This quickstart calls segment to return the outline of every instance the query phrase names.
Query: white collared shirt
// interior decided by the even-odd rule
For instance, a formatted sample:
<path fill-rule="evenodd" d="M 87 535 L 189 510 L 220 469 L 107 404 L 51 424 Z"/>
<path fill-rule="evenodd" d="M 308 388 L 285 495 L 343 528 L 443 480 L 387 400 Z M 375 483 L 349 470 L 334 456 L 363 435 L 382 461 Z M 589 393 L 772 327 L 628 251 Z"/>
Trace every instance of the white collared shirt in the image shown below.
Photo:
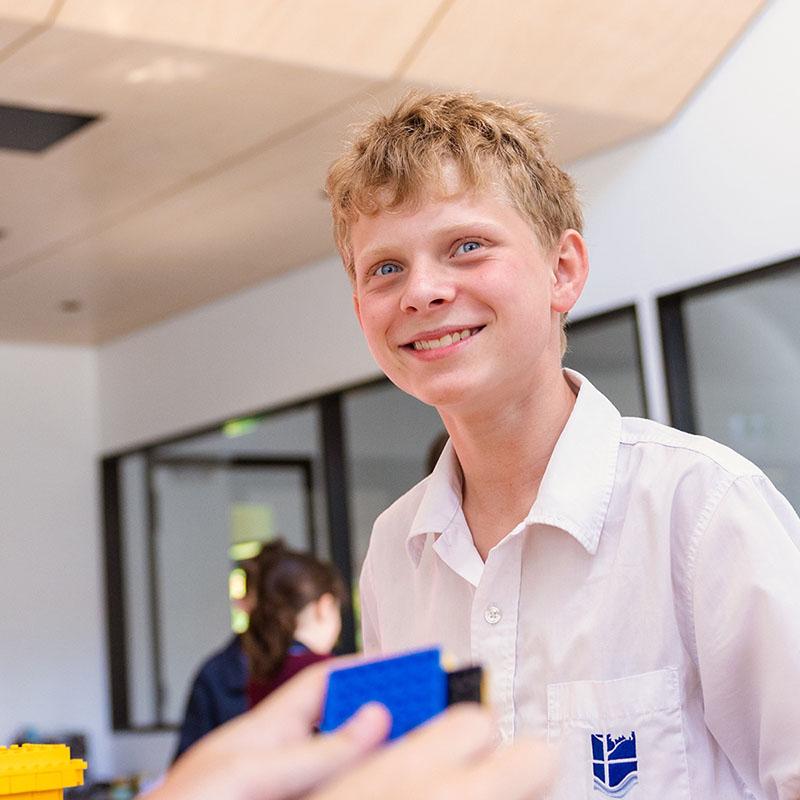
<path fill-rule="evenodd" d="M 490 695 L 504 740 L 521 733 L 538 735 L 560 745 L 562 766 L 552 798 L 560 800 L 613 797 L 713 800 L 800 797 L 800 519 L 759 469 L 723 445 L 642 419 L 624 418 L 583 376 L 567 371 L 579 391 L 572 414 L 557 442 L 530 513 L 481 560 L 461 509 L 461 470 L 449 442 L 434 472 L 388 508 L 376 521 L 360 581 L 364 644 L 367 653 L 393 652 L 437 643 L 460 661 L 482 663 L 488 670 Z"/>

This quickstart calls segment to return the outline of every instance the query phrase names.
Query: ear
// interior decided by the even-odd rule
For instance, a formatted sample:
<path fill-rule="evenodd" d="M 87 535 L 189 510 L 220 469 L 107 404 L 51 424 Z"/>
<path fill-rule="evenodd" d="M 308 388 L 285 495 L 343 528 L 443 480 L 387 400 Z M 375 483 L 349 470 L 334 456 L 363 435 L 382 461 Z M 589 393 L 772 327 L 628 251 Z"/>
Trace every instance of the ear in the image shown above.
<path fill-rule="evenodd" d="M 572 229 L 568 229 L 563 232 L 555 249 L 555 256 L 556 260 L 553 269 L 553 282 L 551 294 L 551 307 L 554 312 L 563 313 L 570 311 L 576 303 L 580 296 L 588 276 L 589 267 L 588 252 L 584 239 L 578 232 Z"/>
<path fill-rule="evenodd" d="M 318 619 L 323 619 L 331 612 L 332 608 L 336 605 L 336 601 L 334 597 L 330 592 L 326 592 L 319 597 L 315 604 L 315 611 Z"/>

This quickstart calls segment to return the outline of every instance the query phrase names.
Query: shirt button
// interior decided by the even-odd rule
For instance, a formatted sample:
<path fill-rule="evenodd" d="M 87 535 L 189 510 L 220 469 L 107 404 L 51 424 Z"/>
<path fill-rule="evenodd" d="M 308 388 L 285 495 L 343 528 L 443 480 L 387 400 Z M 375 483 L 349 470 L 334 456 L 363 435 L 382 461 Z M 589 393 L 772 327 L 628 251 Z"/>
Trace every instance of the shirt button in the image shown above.
<path fill-rule="evenodd" d="M 491 605 L 486 608 L 484 615 L 485 621 L 491 625 L 497 624 L 502 618 L 502 613 L 498 607 Z"/>

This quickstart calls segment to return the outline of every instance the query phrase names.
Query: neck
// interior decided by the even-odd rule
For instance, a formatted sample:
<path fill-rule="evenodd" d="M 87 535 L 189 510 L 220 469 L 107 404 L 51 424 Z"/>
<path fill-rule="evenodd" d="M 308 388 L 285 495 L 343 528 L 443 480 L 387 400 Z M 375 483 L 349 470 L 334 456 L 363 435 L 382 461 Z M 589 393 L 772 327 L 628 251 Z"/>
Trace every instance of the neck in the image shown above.
<path fill-rule="evenodd" d="M 294 636 L 294 640 L 308 648 L 312 652 L 318 654 L 325 654 L 328 652 L 321 641 L 319 636 L 315 636 L 313 631 L 309 630 L 296 630 Z"/>
<path fill-rule="evenodd" d="M 565 377 L 559 372 L 555 379 L 541 381 L 527 392 L 518 393 L 514 400 L 497 401 L 491 414 L 462 415 L 442 412 L 442 418 L 452 439 L 463 473 L 463 509 L 478 551 L 485 560 L 490 549 L 527 515 L 536 498 L 540 483 L 557 441 L 575 404 L 575 394 Z"/>

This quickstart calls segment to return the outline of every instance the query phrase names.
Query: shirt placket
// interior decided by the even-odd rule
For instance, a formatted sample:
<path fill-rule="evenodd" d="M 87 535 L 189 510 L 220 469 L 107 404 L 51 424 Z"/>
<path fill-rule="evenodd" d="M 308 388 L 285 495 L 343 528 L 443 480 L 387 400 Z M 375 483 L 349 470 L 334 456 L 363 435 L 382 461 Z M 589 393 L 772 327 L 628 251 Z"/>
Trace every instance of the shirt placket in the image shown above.
<path fill-rule="evenodd" d="M 515 726 L 514 685 L 516 666 L 517 628 L 519 614 L 521 535 L 509 537 L 490 552 L 474 595 L 471 612 L 471 652 L 473 660 L 483 666 L 487 672 L 490 700 L 498 717 L 501 735 L 504 740 L 513 740 Z"/>

